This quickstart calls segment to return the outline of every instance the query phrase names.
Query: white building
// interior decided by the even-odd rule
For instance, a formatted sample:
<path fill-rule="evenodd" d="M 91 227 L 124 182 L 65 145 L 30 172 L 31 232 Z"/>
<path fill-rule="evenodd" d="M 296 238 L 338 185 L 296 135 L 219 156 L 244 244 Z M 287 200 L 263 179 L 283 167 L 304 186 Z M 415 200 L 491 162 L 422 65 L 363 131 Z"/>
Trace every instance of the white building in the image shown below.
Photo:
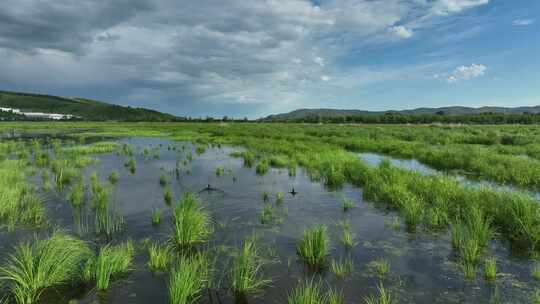
<path fill-rule="evenodd" d="M 52 119 L 55 120 L 69 119 L 75 117 L 74 115 L 68 114 L 51 113 L 33 112 L 23 112 L 19 109 L 12 108 L 6 107 L 0 107 L 0 111 L 7 112 L 11 112 L 17 114 L 23 115 L 32 118 Z"/>

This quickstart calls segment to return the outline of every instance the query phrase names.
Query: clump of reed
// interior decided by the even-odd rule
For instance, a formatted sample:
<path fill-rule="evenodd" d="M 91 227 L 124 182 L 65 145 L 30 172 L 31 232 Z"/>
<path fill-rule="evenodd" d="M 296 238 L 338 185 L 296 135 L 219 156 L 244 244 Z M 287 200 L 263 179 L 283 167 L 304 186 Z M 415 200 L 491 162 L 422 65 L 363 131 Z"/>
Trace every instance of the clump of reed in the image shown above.
<path fill-rule="evenodd" d="M 273 221 L 277 219 L 276 211 L 274 207 L 272 205 L 268 204 L 266 204 L 263 209 L 260 215 L 260 220 L 261 224 L 269 224 L 273 222 Z"/>
<path fill-rule="evenodd" d="M 172 248 L 168 245 L 164 245 L 154 242 L 148 248 L 149 259 L 148 266 L 152 271 L 166 271 L 173 261 L 174 255 Z"/>
<path fill-rule="evenodd" d="M 466 219 L 460 220 L 456 220 L 452 225 L 451 235 L 453 247 L 458 250 L 462 260 L 464 275 L 467 279 L 473 279 L 476 274 L 476 267 L 485 248 L 488 244 L 493 235 L 493 231 L 491 227 L 491 221 L 479 208 L 473 207 L 467 213 Z"/>
<path fill-rule="evenodd" d="M 339 278 L 343 278 L 350 275 L 354 272 L 354 261 L 351 259 L 347 259 L 343 261 L 341 258 L 338 262 L 338 260 L 332 259 L 330 266 L 330 268 L 332 272 L 335 276 Z"/>
<path fill-rule="evenodd" d="M 368 268 L 373 272 L 378 275 L 381 279 L 387 276 L 390 272 L 390 262 L 387 260 L 383 258 L 379 258 L 379 259 L 373 261 L 368 264 Z"/>
<path fill-rule="evenodd" d="M 316 227 L 305 230 L 301 239 L 297 246 L 297 254 L 309 267 L 315 270 L 321 270 L 325 266 L 327 257 L 329 253 L 329 241 L 327 231 L 327 226 L 321 225 Z"/>
<path fill-rule="evenodd" d="M 371 295 L 365 298 L 364 299 L 364 303 L 367 304 L 390 304 L 395 302 L 392 299 L 391 295 L 385 288 L 382 283 L 378 286 L 378 293 L 380 293 L 376 296 Z"/>
<path fill-rule="evenodd" d="M 198 145 L 195 150 L 195 151 L 197 155 L 201 155 L 205 153 L 206 149 L 206 147 L 202 145 Z"/>
<path fill-rule="evenodd" d="M 496 258 L 494 257 L 488 257 L 484 262 L 484 278 L 488 281 L 493 281 L 496 279 L 497 273 L 497 267 Z"/>
<path fill-rule="evenodd" d="M 206 255 L 199 253 L 192 256 L 187 256 L 181 255 L 177 264 L 170 275 L 168 286 L 169 302 L 171 304 L 178 304 L 195 303 L 200 298 L 203 291 L 209 284 L 211 273 L 211 269 L 210 264 Z"/>
<path fill-rule="evenodd" d="M 173 214 L 173 227 L 171 239 L 178 249 L 188 249 L 194 246 L 205 242 L 212 232 L 210 217 L 202 208 L 198 199 L 195 194 L 189 192 L 184 194 L 182 200 L 175 206 Z"/>
<path fill-rule="evenodd" d="M 350 230 L 350 225 L 348 221 L 343 221 L 341 224 L 343 230 L 342 231 L 342 235 L 340 240 L 343 245 L 348 249 L 349 249 L 355 246 L 356 242 L 355 241 L 355 235 Z"/>
<path fill-rule="evenodd" d="M 262 199 L 265 203 L 266 202 L 268 201 L 270 197 L 270 193 L 267 191 L 263 191 L 262 195 Z"/>
<path fill-rule="evenodd" d="M 113 185 L 114 185 L 118 182 L 119 178 L 119 173 L 117 171 L 113 171 L 109 174 L 108 178 L 109 182 Z"/>
<path fill-rule="evenodd" d="M 345 213 L 354 207 L 354 205 L 353 201 L 346 197 L 343 197 L 342 200 L 342 208 Z"/>
<path fill-rule="evenodd" d="M 9 291 L 15 302 L 19 304 L 30 304 L 38 302 L 41 295 L 46 289 L 73 284 L 81 280 L 81 271 L 84 263 L 92 256 L 92 252 L 86 243 L 73 237 L 60 232 L 55 232 L 47 239 L 37 239 L 30 243 L 22 243 L 17 246 L 14 253 L 8 257 L 5 264 L 0 269 L 0 280 L 4 282 L 9 282 Z"/>
<path fill-rule="evenodd" d="M 532 268 L 531 272 L 531 276 L 534 280 L 539 281 L 540 281 L 540 265 L 539 263 L 535 263 Z"/>
<path fill-rule="evenodd" d="M 124 165 L 133 175 L 136 171 L 136 162 L 134 158 L 132 157 L 130 157 L 124 164 Z"/>
<path fill-rule="evenodd" d="M 284 199 L 284 193 L 282 192 L 277 192 L 276 195 L 276 204 L 280 204 L 283 203 Z"/>
<path fill-rule="evenodd" d="M 173 196 L 172 189 L 169 187 L 168 187 L 164 190 L 163 197 L 163 198 L 166 204 L 170 206 L 171 205 L 173 200 Z"/>
<path fill-rule="evenodd" d="M 290 304 L 343 304 L 344 302 L 343 297 L 341 293 L 333 289 L 325 290 L 320 282 L 316 282 L 312 280 L 303 282 L 297 286 L 295 288 L 288 296 L 287 303 Z"/>
<path fill-rule="evenodd" d="M 235 254 L 232 266 L 231 275 L 231 287 L 234 293 L 242 296 L 251 293 L 259 292 L 263 287 L 269 284 L 272 281 L 263 277 L 262 269 L 266 263 L 264 259 L 261 255 L 255 239 L 254 237 L 250 237 L 243 241 L 242 246 Z"/>
<path fill-rule="evenodd" d="M 161 223 L 162 214 L 162 210 L 160 209 L 154 209 L 153 211 L 152 209 L 152 213 L 151 217 L 152 221 L 152 225 L 157 226 Z"/>
<path fill-rule="evenodd" d="M 68 201 L 72 204 L 71 205 L 77 208 L 78 207 L 83 203 L 86 190 L 83 181 L 81 180 L 73 185 L 71 188 L 71 191 L 68 197 Z"/>
<path fill-rule="evenodd" d="M 132 241 L 128 241 L 126 242 L 115 246 L 107 245 L 101 248 L 97 256 L 89 260 L 84 266 L 83 275 L 86 282 L 94 281 L 97 289 L 100 290 L 104 290 L 108 289 L 112 280 L 121 277 L 131 270 L 135 250 Z"/>
<path fill-rule="evenodd" d="M 264 175 L 268 172 L 269 168 L 269 164 L 267 159 L 263 159 L 257 164 L 255 169 L 257 175 Z"/>
<path fill-rule="evenodd" d="M 165 174 L 163 172 L 160 176 L 159 180 L 159 184 L 163 187 L 167 185 L 167 178 Z"/>
<path fill-rule="evenodd" d="M 222 176 L 225 172 L 225 170 L 224 166 L 217 166 L 215 170 L 215 173 L 217 177 L 218 177 Z"/>
<path fill-rule="evenodd" d="M 42 225 L 45 221 L 45 209 L 39 197 L 34 189 L 28 184 L 24 170 L 26 166 L 23 162 L 15 160 L 4 160 L 0 162 L 0 221 L 5 222 L 9 230 L 14 229 L 17 224 L 27 224 L 37 226 Z"/>

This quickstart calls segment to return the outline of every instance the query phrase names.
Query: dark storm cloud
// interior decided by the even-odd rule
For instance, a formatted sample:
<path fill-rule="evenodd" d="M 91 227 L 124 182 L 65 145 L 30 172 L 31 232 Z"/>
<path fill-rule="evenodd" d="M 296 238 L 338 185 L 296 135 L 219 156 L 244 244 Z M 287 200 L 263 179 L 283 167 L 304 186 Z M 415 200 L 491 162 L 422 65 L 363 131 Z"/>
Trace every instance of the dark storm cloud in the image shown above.
<path fill-rule="evenodd" d="M 320 5 L 304 0 L 277 1 L 273 0 L 248 1 L 242 0 L 201 0 L 195 1 L 179 0 L 79 0 L 4 0 L 0 14 L 0 80 L 4 89 L 26 87 L 63 95 L 62 92 L 83 94 L 123 103 L 169 110 L 179 114 L 193 114 L 201 110 L 213 113 L 230 109 L 264 109 L 300 105 L 312 87 L 318 87 L 335 80 L 332 90 L 339 90 L 339 77 L 330 77 L 338 68 L 333 63 L 337 57 L 374 36 L 387 39 L 387 33 L 408 31 L 403 26 L 397 31 L 388 31 L 398 22 L 403 23 L 411 6 L 426 6 L 424 17 L 432 13 L 433 7 L 443 7 L 448 2 L 455 11 L 461 2 L 472 6 L 473 0 L 413 1 L 383 0 L 378 1 L 356 0 L 329 0 Z M 344 32 L 348 41 L 342 39 Z"/>

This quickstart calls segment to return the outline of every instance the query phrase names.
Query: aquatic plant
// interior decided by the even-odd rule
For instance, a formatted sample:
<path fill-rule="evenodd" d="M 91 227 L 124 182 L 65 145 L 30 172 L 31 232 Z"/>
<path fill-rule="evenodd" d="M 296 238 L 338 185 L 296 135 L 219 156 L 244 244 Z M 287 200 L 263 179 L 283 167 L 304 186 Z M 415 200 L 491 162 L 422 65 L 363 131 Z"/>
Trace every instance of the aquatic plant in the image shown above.
<path fill-rule="evenodd" d="M 105 290 L 109 288 L 111 280 L 119 277 L 131 270 L 134 254 L 134 247 L 132 241 L 128 241 L 116 246 L 106 245 L 100 249 L 98 255 L 94 258 L 89 260 L 84 267 L 84 276 L 86 281 L 95 281 L 96 287 L 99 290 Z"/>
<path fill-rule="evenodd" d="M 71 187 L 71 191 L 68 197 L 69 202 L 75 207 L 80 207 L 83 202 L 86 190 L 85 187 L 84 182 L 80 181 L 76 183 Z"/>
<path fill-rule="evenodd" d="M 119 178 L 119 173 L 116 171 L 112 171 L 108 177 L 109 182 L 114 185 L 118 182 Z"/>
<path fill-rule="evenodd" d="M 261 224 L 267 224 L 271 223 L 277 218 L 275 209 L 272 205 L 268 204 L 266 204 L 263 209 L 260 215 L 260 220 Z"/>
<path fill-rule="evenodd" d="M 305 230 L 302 237 L 297 246 L 297 252 L 300 258 L 305 262 L 312 268 L 318 270 L 324 267 L 327 257 L 329 253 L 329 241 L 327 233 L 327 227 L 323 225 Z"/>
<path fill-rule="evenodd" d="M 332 259 L 330 266 L 330 268 L 332 272 L 336 277 L 341 278 L 345 277 L 353 273 L 354 269 L 354 263 L 352 259 L 347 259 L 344 261 L 340 259 L 339 261 Z"/>
<path fill-rule="evenodd" d="M 532 268 L 531 273 L 532 278 L 538 281 L 540 281 L 540 265 L 539 263 L 535 263 Z"/>
<path fill-rule="evenodd" d="M 169 303 L 172 304 L 178 304 L 195 303 L 200 297 L 202 292 L 208 285 L 211 272 L 210 265 L 206 256 L 199 253 L 193 256 L 180 256 L 179 260 L 176 266 L 173 270 L 170 276 L 168 285 Z"/>
<path fill-rule="evenodd" d="M 490 257 L 485 260 L 484 265 L 484 278 L 488 281 L 493 281 L 496 279 L 497 273 L 497 269 L 496 258 L 494 257 Z"/>
<path fill-rule="evenodd" d="M 463 261 L 462 262 L 462 269 L 464 277 L 467 280 L 474 280 L 476 276 L 477 270 L 477 264 L 465 260 Z"/>
<path fill-rule="evenodd" d="M 159 180 L 159 184 L 163 187 L 167 185 L 167 179 L 166 175 L 162 173 L 160 176 Z"/>
<path fill-rule="evenodd" d="M 269 192 L 267 191 L 263 191 L 262 196 L 263 201 L 266 202 L 269 200 L 270 196 Z"/>
<path fill-rule="evenodd" d="M 164 191 L 163 196 L 165 203 L 170 206 L 171 205 L 173 200 L 173 196 L 172 189 L 169 187 L 167 187 Z"/>
<path fill-rule="evenodd" d="M 130 157 L 124 164 L 124 165 L 133 175 L 136 171 L 136 162 L 134 158 L 132 157 Z"/>
<path fill-rule="evenodd" d="M 377 289 L 378 289 L 378 296 L 374 296 L 372 295 L 365 298 L 364 299 L 364 303 L 367 304 L 389 304 L 394 303 L 391 296 L 390 292 L 388 292 L 385 288 L 381 282 L 380 284 Z"/>
<path fill-rule="evenodd" d="M 283 204 L 284 196 L 283 192 L 280 192 L 276 193 L 276 204 L 281 204 L 282 202 Z"/>
<path fill-rule="evenodd" d="M 36 239 L 30 243 L 22 243 L 17 246 L 14 253 L 7 258 L 6 264 L 0 267 L 0 281 L 9 282 L 9 290 L 16 303 L 21 304 L 29 304 L 38 302 L 41 294 L 48 288 L 58 287 L 64 285 L 68 285 L 79 281 L 83 263 L 93 255 L 87 244 L 80 240 L 60 232 L 55 232 L 47 239 Z"/>
<path fill-rule="evenodd" d="M 148 266 L 151 270 L 156 271 L 164 271 L 168 269 L 174 259 L 174 255 L 172 249 L 169 245 L 164 245 L 154 242 L 148 247 L 148 251 L 149 257 Z"/>
<path fill-rule="evenodd" d="M 256 174 L 261 176 L 266 174 L 268 172 L 269 168 L 269 164 L 267 159 L 263 159 L 257 164 L 255 170 L 256 170 Z"/>
<path fill-rule="evenodd" d="M 173 214 L 173 227 L 171 239 L 178 249 L 188 249 L 198 244 L 204 243 L 212 232 L 210 217 L 202 208 L 198 199 L 195 194 L 187 192 L 184 195 L 181 201 L 175 206 Z"/>
<path fill-rule="evenodd" d="M 206 147 L 201 145 L 198 145 L 196 148 L 196 153 L 197 155 L 201 155 L 205 153 L 206 149 Z"/>
<path fill-rule="evenodd" d="M 344 302 L 342 293 L 339 292 L 334 289 L 329 289 L 325 291 L 321 283 L 311 280 L 300 283 L 288 296 L 287 303 L 290 304 L 343 304 Z"/>
<path fill-rule="evenodd" d="M 346 197 L 343 197 L 342 200 L 342 208 L 345 213 L 354 207 L 354 205 L 353 201 Z"/>
<path fill-rule="evenodd" d="M 235 294 L 239 295 L 243 295 L 260 291 L 264 286 L 268 285 L 271 281 L 270 279 L 265 279 L 262 273 L 262 269 L 266 263 L 264 259 L 261 256 L 254 237 L 245 239 L 240 250 L 235 254 L 231 272 L 231 287 Z"/>
<path fill-rule="evenodd" d="M 153 209 L 152 212 L 152 217 L 151 215 L 152 220 L 152 224 L 156 226 L 160 224 L 161 223 L 162 211 L 161 209 Z"/>
<path fill-rule="evenodd" d="M 289 304 L 322 304 L 326 302 L 326 295 L 324 292 L 320 283 L 317 283 L 311 280 L 303 283 L 298 286 L 289 294 L 287 302 Z"/>
<path fill-rule="evenodd" d="M 377 274 L 380 278 L 384 278 L 390 271 L 390 262 L 387 260 L 383 258 L 379 258 L 379 259 L 373 261 L 368 264 L 368 268 L 373 272 Z"/>
<path fill-rule="evenodd" d="M 222 176 L 225 172 L 225 168 L 222 166 L 218 166 L 217 168 L 216 166 L 215 173 L 217 177 Z"/>
<path fill-rule="evenodd" d="M 346 222 L 342 225 L 343 227 L 343 229 L 341 239 L 340 239 L 342 244 L 347 248 L 349 249 L 353 247 L 355 244 L 355 236 L 350 230 L 349 224 L 350 223 Z"/>

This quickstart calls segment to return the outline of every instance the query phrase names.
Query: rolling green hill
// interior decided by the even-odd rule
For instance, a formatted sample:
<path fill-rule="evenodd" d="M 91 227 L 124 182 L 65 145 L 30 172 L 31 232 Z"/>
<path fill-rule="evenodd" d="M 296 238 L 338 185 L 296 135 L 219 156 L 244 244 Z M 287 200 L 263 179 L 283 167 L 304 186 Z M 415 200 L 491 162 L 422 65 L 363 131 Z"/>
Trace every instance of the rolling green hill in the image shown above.
<path fill-rule="evenodd" d="M 299 109 L 291 112 L 267 116 L 261 121 L 280 121 L 284 122 L 297 121 L 308 121 L 316 118 L 325 120 L 349 117 L 371 117 L 395 114 L 396 115 L 407 115 L 411 116 L 430 115 L 461 116 L 466 116 L 486 114 L 507 114 L 520 115 L 524 113 L 528 113 L 535 114 L 540 113 L 540 106 L 526 107 L 483 107 L 477 108 L 457 106 L 450 107 L 430 108 L 420 108 L 408 110 L 371 111 L 357 110 L 329 109 Z"/>
<path fill-rule="evenodd" d="M 14 92 L 0 91 L 0 107 L 6 107 L 19 109 L 24 112 L 37 112 L 67 114 L 76 115 L 78 119 L 96 121 L 175 121 L 181 119 L 173 115 L 164 113 L 153 110 L 142 108 L 135 108 L 116 105 L 98 101 L 80 98 L 67 98 L 48 95 Z M 9 115 L 14 120 L 25 118 L 21 115 Z M 9 116 L 4 113 L 1 117 Z"/>

